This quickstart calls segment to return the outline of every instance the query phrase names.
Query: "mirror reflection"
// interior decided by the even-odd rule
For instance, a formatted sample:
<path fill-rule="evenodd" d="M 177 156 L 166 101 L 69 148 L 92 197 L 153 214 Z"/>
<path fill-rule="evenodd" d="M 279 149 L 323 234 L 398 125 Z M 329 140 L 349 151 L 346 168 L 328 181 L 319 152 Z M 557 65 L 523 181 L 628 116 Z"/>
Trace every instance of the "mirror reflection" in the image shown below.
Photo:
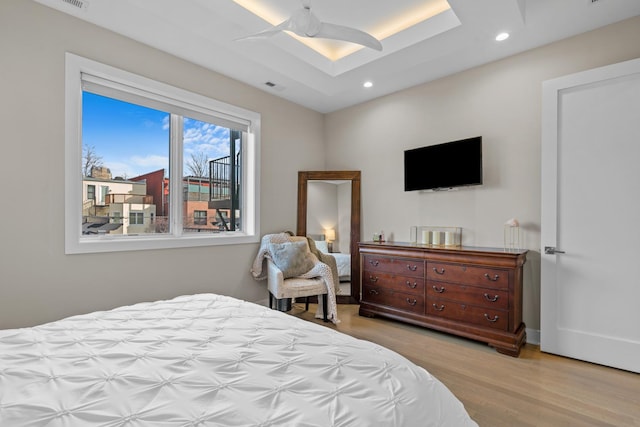
<path fill-rule="evenodd" d="M 350 244 L 351 216 L 351 180 L 314 180 L 307 183 L 307 235 L 315 240 L 318 249 L 331 254 L 336 260 L 340 284 L 339 295 L 351 295 L 351 267 Z"/>

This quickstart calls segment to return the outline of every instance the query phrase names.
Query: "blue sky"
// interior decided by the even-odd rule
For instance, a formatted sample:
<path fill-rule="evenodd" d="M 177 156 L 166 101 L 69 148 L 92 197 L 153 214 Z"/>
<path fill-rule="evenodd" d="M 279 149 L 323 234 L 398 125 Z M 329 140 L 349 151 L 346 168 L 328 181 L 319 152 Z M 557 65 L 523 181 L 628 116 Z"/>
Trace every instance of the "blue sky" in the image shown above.
<path fill-rule="evenodd" d="M 163 168 L 168 174 L 169 154 L 169 114 L 164 112 L 89 93 L 83 91 L 83 127 L 82 132 L 83 146 L 93 146 L 96 154 L 102 158 L 102 164 L 111 170 L 112 176 L 132 177 Z M 203 152 L 211 159 L 228 155 L 229 129 L 191 119 L 185 118 L 184 127 L 184 175 L 190 175 L 186 163 L 191 157 L 191 153 Z"/>

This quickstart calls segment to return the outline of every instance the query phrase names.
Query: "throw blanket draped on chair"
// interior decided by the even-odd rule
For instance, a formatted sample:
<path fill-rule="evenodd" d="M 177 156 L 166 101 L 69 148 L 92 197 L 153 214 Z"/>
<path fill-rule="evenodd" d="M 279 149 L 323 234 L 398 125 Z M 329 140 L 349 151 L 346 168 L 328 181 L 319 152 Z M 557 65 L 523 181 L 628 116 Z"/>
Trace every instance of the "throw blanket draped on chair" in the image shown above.
<path fill-rule="evenodd" d="M 267 258 L 271 258 L 269 251 L 270 243 L 281 243 L 301 240 L 306 239 L 309 245 L 310 251 L 316 257 L 313 268 L 309 271 L 298 276 L 304 278 L 314 278 L 318 277 L 322 278 L 327 287 L 327 318 L 335 324 L 339 322 L 337 316 L 336 293 L 336 284 L 338 283 L 337 268 L 336 263 L 334 258 L 317 250 L 312 240 L 305 237 L 297 236 L 292 236 L 287 233 L 280 233 L 276 234 L 268 234 L 262 237 L 259 250 L 252 267 L 250 271 L 253 277 L 257 280 L 265 280 L 267 277 L 267 267 L 266 269 Z M 322 299 L 318 297 L 318 308 L 315 315 L 316 318 L 322 318 Z"/>

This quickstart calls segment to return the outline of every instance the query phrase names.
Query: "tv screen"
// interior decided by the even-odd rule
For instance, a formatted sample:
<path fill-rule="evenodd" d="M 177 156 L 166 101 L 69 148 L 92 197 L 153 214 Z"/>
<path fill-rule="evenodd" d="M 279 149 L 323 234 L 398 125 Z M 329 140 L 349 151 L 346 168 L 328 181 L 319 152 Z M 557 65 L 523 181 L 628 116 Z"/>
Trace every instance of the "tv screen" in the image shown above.
<path fill-rule="evenodd" d="M 443 190 L 456 187 L 476 185 L 482 184 L 483 180 L 482 155 L 482 136 L 408 150 L 404 151 L 404 165 L 405 191 L 426 190 Z"/>

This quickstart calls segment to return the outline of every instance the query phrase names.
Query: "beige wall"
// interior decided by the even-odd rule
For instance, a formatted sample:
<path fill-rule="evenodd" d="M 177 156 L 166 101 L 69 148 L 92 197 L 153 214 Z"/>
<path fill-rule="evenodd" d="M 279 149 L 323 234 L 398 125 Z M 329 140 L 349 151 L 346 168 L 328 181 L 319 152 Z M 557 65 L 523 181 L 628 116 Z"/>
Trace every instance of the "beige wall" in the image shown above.
<path fill-rule="evenodd" d="M 320 234 L 324 235 L 327 228 L 337 228 L 338 220 L 338 208 L 337 185 L 330 183 L 310 180 L 307 184 L 307 234 Z"/>
<path fill-rule="evenodd" d="M 0 328 L 32 325 L 74 314 L 112 307 L 133 302 L 151 300 L 198 292 L 216 292 L 254 301 L 266 299 L 266 285 L 252 279 L 249 272 L 258 244 L 202 248 L 75 255 L 64 255 L 64 55 L 66 51 L 262 113 L 261 168 L 261 225 L 263 233 L 296 228 L 297 170 L 320 170 L 324 168 L 323 119 L 322 115 L 105 30 L 27 0 L 1 0 L 0 8 L 0 175 L 3 190 L 0 218 Z"/>
<path fill-rule="evenodd" d="M 640 57 L 640 17 L 527 52 L 327 115 L 325 123 L 328 167 L 335 169 L 360 169 L 362 173 L 362 222 L 364 239 L 371 239 L 372 234 L 382 229 L 388 237 L 400 241 L 408 241 L 410 225 L 463 226 L 463 244 L 498 247 L 503 246 L 503 223 L 513 217 L 519 219 L 523 229 L 521 239 L 524 247 L 530 249 L 528 262 L 525 267 L 524 318 L 528 328 L 539 329 L 540 255 L 540 179 L 541 85 L 545 80 L 596 67 Z M 403 191 L 403 150 L 478 135 L 483 135 L 484 185 L 452 192 L 426 193 Z"/>

